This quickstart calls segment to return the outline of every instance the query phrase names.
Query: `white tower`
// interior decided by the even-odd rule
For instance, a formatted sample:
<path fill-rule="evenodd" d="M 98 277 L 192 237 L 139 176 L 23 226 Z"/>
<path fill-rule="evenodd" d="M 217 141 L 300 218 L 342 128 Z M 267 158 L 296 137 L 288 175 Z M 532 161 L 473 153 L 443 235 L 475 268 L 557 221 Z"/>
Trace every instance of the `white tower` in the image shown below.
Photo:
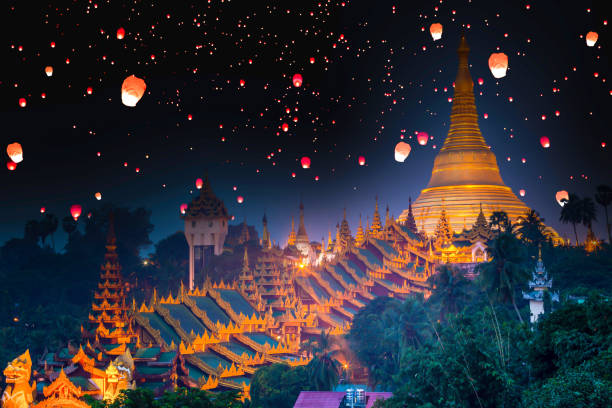
<path fill-rule="evenodd" d="M 181 217 L 185 222 L 185 234 L 189 247 L 189 289 L 193 291 L 195 271 L 199 272 L 204 269 L 206 252 L 216 255 L 220 255 L 223 251 L 224 242 L 228 232 L 228 223 L 230 217 L 224 205 L 223 201 L 216 197 L 211 188 L 208 178 L 206 176 L 199 196 L 193 200 L 188 206 L 185 212 Z"/>
<path fill-rule="evenodd" d="M 544 314 L 544 293 L 552 287 L 552 278 L 549 279 L 544 265 L 542 260 L 541 251 L 541 246 L 539 249 L 538 260 L 531 279 L 528 284 L 530 289 L 530 292 L 523 292 L 523 298 L 529 300 L 530 308 L 530 323 L 536 323 L 540 315 Z M 558 301 L 558 293 L 552 293 L 550 298 L 554 301 Z"/>

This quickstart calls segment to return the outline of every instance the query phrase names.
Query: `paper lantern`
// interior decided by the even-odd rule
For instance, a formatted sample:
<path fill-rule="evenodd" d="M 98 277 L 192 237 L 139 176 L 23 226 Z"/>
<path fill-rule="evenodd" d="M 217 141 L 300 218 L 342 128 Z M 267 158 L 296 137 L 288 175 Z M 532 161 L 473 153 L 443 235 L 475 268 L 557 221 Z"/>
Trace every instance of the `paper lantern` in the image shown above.
<path fill-rule="evenodd" d="M 502 78 L 506 76 L 506 72 L 508 67 L 508 56 L 503 53 L 492 53 L 488 61 L 490 70 L 491 70 L 492 74 L 495 78 Z"/>
<path fill-rule="evenodd" d="M 363 156 L 359 156 L 358 161 L 358 162 L 360 166 L 364 166 L 366 161 L 365 157 Z"/>
<path fill-rule="evenodd" d="M 295 87 L 299 87 L 302 85 L 303 79 L 301 74 L 295 74 L 292 79 L 293 84 Z"/>
<path fill-rule="evenodd" d="M 430 27 L 430 32 L 432 37 L 434 41 L 441 39 L 443 30 L 443 26 L 439 23 L 432 23 Z"/>
<path fill-rule="evenodd" d="M 411 146 L 407 143 L 403 142 L 399 142 L 395 147 L 395 160 L 399 162 L 404 162 L 405 160 L 409 155 L 411 151 Z"/>
<path fill-rule="evenodd" d="M 101 200 L 102 196 L 100 192 L 96 192 L 94 195 L 97 201 L 98 199 L 98 201 Z"/>
<path fill-rule="evenodd" d="M 142 97 L 146 89 L 146 85 L 145 81 L 132 75 L 126 78 L 123 82 L 121 90 L 122 92 L 122 100 L 123 104 L 129 107 L 135 107 L 138 102 Z"/>
<path fill-rule="evenodd" d="M 239 82 L 240 86 L 243 87 L 245 86 L 245 80 L 243 79 L 242 78 Z"/>
<path fill-rule="evenodd" d="M 301 164 L 304 169 L 309 169 L 311 164 L 311 161 L 309 157 L 304 156 L 304 157 L 301 158 Z"/>
<path fill-rule="evenodd" d="M 244 202 L 244 198 L 242 196 L 238 196 L 237 198 L 237 202 L 240 204 L 242 204 Z"/>
<path fill-rule="evenodd" d="M 479 85 L 483 85 L 484 83 L 484 79 L 482 78 L 478 78 L 478 83 Z"/>
<path fill-rule="evenodd" d="M 543 148 L 549 148 L 550 146 L 550 141 L 548 137 L 544 136 L 540 138 L 540 143 Z"/>
<path fill-rule="evenodd" d="M 590 31 L 592 32 L 588 32 L 586 36 L 586 42 L 587 46 L 592 47 L 595 45 L 598 39 L 598 33 L 596 32 Z"/>
<path fill-rule="evenodd" d="M 283 132 L 287 132 L 289 129 L 289 125 L 287 123 L 283 123 L 282 126 L 282 128 Z"/>
<path fill-rule="evenodd" d="M 121 40 L 122 39 L 125 37 L 125 32 L 124 28 L 119 28 L 117 31 L 116 35 L 117 39 Z"/>
<path fill-rule="evenodd" d="M 91 87 L 87 87 L 86 92 L 89 96 L 90 95 L 93 93 L 93 88 Z"/>
<path fill-rule="evenodd" d="M 555 198 L 558 203 L 562 208 L 568 200 L 569 202 L 569 195 L 567 191 L 563 190 L 556 192 Z"/>
<path fill-rule="evenodd" d="M 19 106 L 23 108 L 27 106 L 26 105 L 27 103 L 25 98 L 20 98 L 18 104 L 19 102 Z"/>
<path fill-rule="evenodd" d="M 53 68 L 52 66 L 49 66 L 45 67 L 45 72 L 48 77 L 51 77 L 53 74 Z"/>
<path fill-rule="evenodd" d="M 8 169 L 8 170 L 12 171 L 16 169 L 17 165 L 16 163 L 11 160 L 9 160 L 6 165 Z"/>
<path fill-rule="evenodd" d="M 43 214 L 46 212 L 46 208 L 45 207 L 41 207 L 40 209 L 40 213 Z"/>
<path fill-rule="evenodd" d="M 80 216 L 82 212 L 82 208 L 80 205 L 76 204 L 70 207 L 70 212 L 75 221 L 77 221 Z"/>
<path fill-rule="evenodd" d="M 203 180 L 201 178 L 197 178 L 195 183 L 196 187 L 198 190 L 202 188 L 203 184 Z"/>
<path fill-rule="evenodd" d="M 16 163 L 20 163 L 23 159 L 23 152 L 22 147 L 19 143 L 15 142 L 8 145 L 6 150 L 8 155 L 11 159 L 12 161 Z"/>
<path fill-rule="evenodd" d="M 419 144 L 423 146 L 426 145 L 429 137 L 427 133 L 425 132 L 419 132 L 417 135 L 417 140 Z"/>
<path fill-rule="evenodd" d="M 526 193 L 527 192 L 523 189 L 520 189 L 519 193 L 521 197 L 524 197 Z"/>
<path fill-rule="evenodd" d="M 188 207 L 188 205 L 184 203 L 180 205 L 180 213 L 184 215 L 185 214 Z"/>

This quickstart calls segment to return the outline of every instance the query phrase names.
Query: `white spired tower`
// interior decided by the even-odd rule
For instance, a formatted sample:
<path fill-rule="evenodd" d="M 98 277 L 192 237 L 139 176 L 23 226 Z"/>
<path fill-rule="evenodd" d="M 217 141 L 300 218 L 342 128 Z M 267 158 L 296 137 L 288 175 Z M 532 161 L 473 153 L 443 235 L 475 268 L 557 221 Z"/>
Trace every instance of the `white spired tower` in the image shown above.
<path fill-rule="evenodd" d="M 542 260 L 541 251 L 541 246 L 539 249 L 538 260 L 535 268 L 532 274 L 532 278 L 528 283 L 530 290 L 529 292 L 523 292 L 523 298 L 529 300 L 530 308 L 530 323 L 536 323 L 540 315 L 544 314 L 544 293 L 552 287 L 552 278 L 549 279 L 544 265 Z M 558 293 L 551 293 L 551 301 L 559 301 Z"/>
<path fill-rule="evenodd" d="M 185 222 L 185 234 L 189 247 L 189 289 L 193 290 L 195 273 L 204 270 L 205 258 L 208 255 L 220 255 L 223 251 L 224 242 L 228 232 L 228 223 L 230 217 L 222 201 L 212 191 L 208 177 L 205 177 L 200 195 L 189 204 L 185 212 L 181 217 Z"/>

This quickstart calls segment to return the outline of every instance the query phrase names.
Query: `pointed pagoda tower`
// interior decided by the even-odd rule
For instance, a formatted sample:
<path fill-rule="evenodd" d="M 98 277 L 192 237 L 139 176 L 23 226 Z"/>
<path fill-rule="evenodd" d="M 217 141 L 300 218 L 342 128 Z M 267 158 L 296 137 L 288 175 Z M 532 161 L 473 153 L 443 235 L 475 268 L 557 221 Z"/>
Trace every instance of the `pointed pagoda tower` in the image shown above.
<path fill-rule="evenodd" d="M 378 237 L 379 234 L 382 229 L 381 216 L 380 218 L 378 203 L 378 198 L 376 195 L 375 204 L 375 209 L 372 223 L 370 227 L 371 234 L 375 237 Z"/>
<path fill-rule="evenodd" d="M 355 243 L 358 247 L 364 244 L 366 239 L 362 224 L 362 219 L 360 213 L 359 222 L 359 226 L 358 226 L 355 238 Z"/>
<path fill-rule="evenodd" d="M 288 246 L 292 246 L 296 244 L 296 236 L 294 224 L 294 219 L 292 215 L 291 226 L 291 230 L 288 238 L 288 242 L 287 244 Z"/>
<path fill-rule="evenodd" d="M 267 218 L 265 212 L 262 220 L 263 224 L 263 227 L 262 240 L 261 244 L 264 249 L 270 249 L 271 247 L 271 243 L 270 236 L 267 225 Z"/>
<path fill-rule="evenodd" d="M 416 234 L 418 231 L 415 219 L 414 218 L 412 210 L 412 206 L 411 197 L 409 197 L 409 205 L 406 216 L 404 220 L 404 224 L 408 229 Z"/>
<path fill-rule="evenodd" d="M 300 212 L 300 216 L 298 230 L 295 243 L 296 247 L 304 254 L 308 253 L 310 249 L 310 242 L 305 228 L 304 221 L 304 206 L 301 200 L 299 208 Z"/>
<path fill-rule="evenodd" d="M 493 211 L 505 211 L 513 222 L 529 210 L 504 183 L 501 177 L 495 155 L 489 148 L 482 135 L 479 127 L 472 80 L 468 66 L 469 49 L 465 36 L 462 36 L 458 50 L 459 63 L 454 92 L 450 126 L 446 140 L 435 159 L 431 178 L 426 188 L 422 190 L 420 195 L 413 205 L 414 216 L 418 224 L 422 221 L 423 227 L 429 235 L 433 232 L 444 206 L 454 230 L 461 230 L 463 219 L 469 224 L 474 224 L 479 212 L 479 204 L 482 203 L 485 216 L 489 217 Z M 404 222 L 408 215 L 408 210 L 404 210 L 398 221 Z"/>

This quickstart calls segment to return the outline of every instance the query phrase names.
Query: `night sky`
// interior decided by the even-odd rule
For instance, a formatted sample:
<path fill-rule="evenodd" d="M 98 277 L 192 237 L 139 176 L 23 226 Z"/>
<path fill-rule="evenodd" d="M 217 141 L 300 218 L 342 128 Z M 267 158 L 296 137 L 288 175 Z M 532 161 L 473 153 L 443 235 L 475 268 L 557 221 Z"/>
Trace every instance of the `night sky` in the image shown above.
<path fill-rule="evenodd" d="M 496 155 L 504 181 L 517 194 L 525 188 L 524 203 L 535 209 L 564 236 L 570 236 L 568 227 L 560 224 L 555 192 L 562 189 L 593 197 L 597 184 L 611 184 L 610 119 L 612 96 L 610 37 L 605 1 L 259 1 L 76 1 L 51 3 L 19 1 L 2 1 L 0 101 L 1 140 L 0 242 L 22 235 L 25 221 L 39 217 L 41 207 L 63 219 L 72 204 L 81 204 L 84 214 L 103 203 L 152 209 L 153 242 L 183 228 L 178 206 L 193 199 L 196 178 L 209 174 L 213 189 L 239 223 L 245 218 L 261 232 L 261 217 L 266 210 L 272 239 L 285 244 L 292 215 L 298 216 L 299 200 L 303 197 L 310 240 L 319 240 L 341 220 L 344 206 L 354 234 L 360 213 L 371 217 L 377 195 L 383 218 L 385 205 L 397 217 L 428 183 L 435 156 L 448 131 L 453 83 L 457 67 L 456 50 L 461 32 L 465 32 L 471 49 L 470 60 L 481 130 Z M 146 80 L 147 91 L 135 108 L 121 104 L 121 83 L 131 74 Z M 486 63 L 493 51 L 509 55 L 508 76 L 496 81 Z M 25 158 L 14 171 L 7 170 L 6 146 L 14 141 L 22 144 Z M 395 162 L 393 149 L 402 136 L 413 148 L 405 163 Z M 433 42 L 428 28 L 435 21 L 444 25 L 443 39 Z M 419 130 L 434 136 L 425 147 L 417 144 L 415 134 Z M 600 35 L 595 47 L 586 47 L 584 35 L 593 30 Z M 304 85 L 295 88 L 290 80 L 295 73 L 303 75 Z M 313 161 L 310 169 L 302 169 L 299 160 L 305 155 Z M 540 147 L 540 136 L 550 137 L 550 149 Z M 597 223 L 594 231 L 603 238 L 603 223 Z M 45 75 L 45 66 L 54 66 L 52 78 Z M 117 29 L 124 28 L 126 37 L 117 40 Z M 66 239 L 60 225 L 56 240 Z M 366 166 L 359 166 L 358 156 L 366 157 Z M 20 108 L 18 99 L 25 98 L 28 105 Z"/>

